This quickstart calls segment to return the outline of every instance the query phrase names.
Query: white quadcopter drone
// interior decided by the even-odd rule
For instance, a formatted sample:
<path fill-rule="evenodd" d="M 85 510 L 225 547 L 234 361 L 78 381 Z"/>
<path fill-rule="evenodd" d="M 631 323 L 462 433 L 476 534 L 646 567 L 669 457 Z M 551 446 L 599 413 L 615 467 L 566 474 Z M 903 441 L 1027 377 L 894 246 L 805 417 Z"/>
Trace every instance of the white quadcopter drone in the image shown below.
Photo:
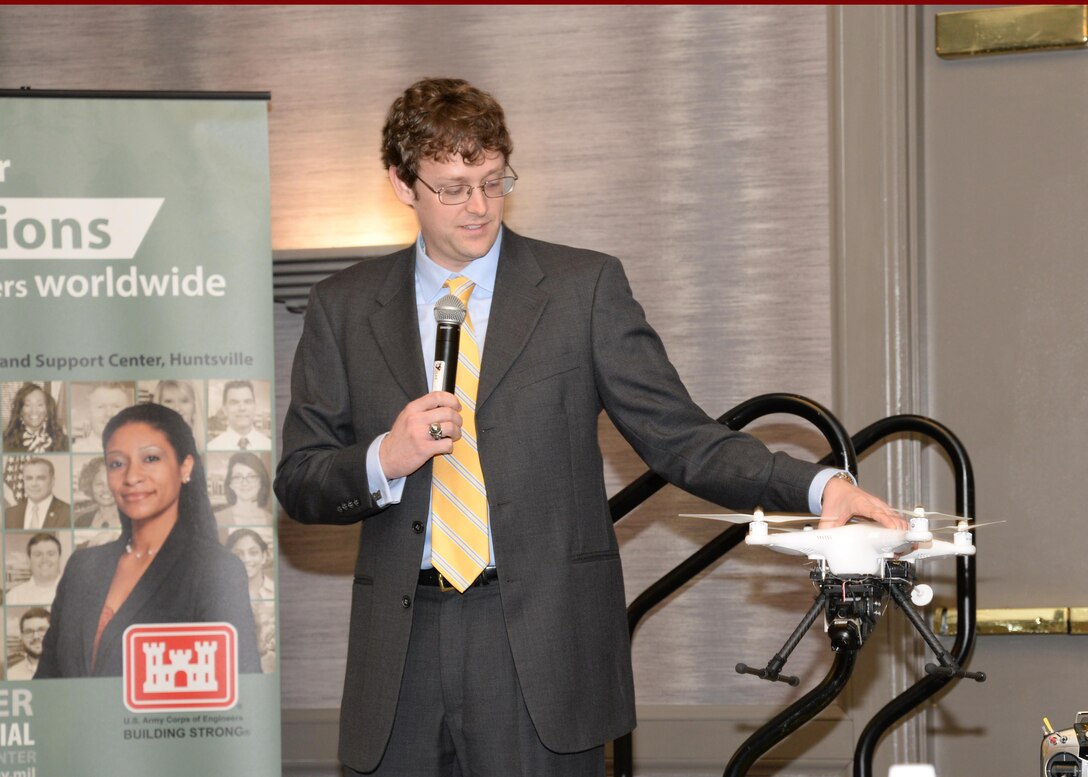
<path fill-rule="evenodd" d="M 819 562 L 833 575 L 880 575 L 886 560 L 894 559 L 911 562 L 951 555 L 974 555 L 975 549 L 971 531 L 979 526 L 961 517 L 926 511 L 920 508 L 910 511 L 898 510 L 909 518 L 909 529 L 893 529 L 866 522 L 822 529 L 813 526 L 819 519 L 812 516 L 766 515 L 758 508 L 754 514 L 687 514 L 683 516 L 750 525 L 745 544 L 761 546 L 789 555 L 802 555 Z M 951 542 L 935 539 L 929 523 L 931 517 L 955 521 L 954 534 Z M 805 523 L 804 529 L 771 533 L 771 528 L 790 523 Z"/>
<path fill-rule="evenodd" d="M 867 522 L 822 529 L 812 526 L 820 520 L 812 516 L 765 515 L 760 509 L 752 514 L 684 514 L 690 517 L 750 525 L 745 541 L 748 545 L 763 546 L 787 555 L 801 555 L 818 563 L 809 575 L 818 590 L 816 601 L 784 647 L 764 669 L 755 669 L 739 663 L 736 671 L 797 685 L 799 678 L 779 674 L 793 648 L 815 620 L 821 610 L 825 610 L 825 629 L 831 638 L 833 650 L 858 650 L 882 613 L 885 592 L 897 603 L 940 660 L 940 665 L 926 664 L 926 672 L 984 680 L 986 675 L 962 670 L 912 605 L 923 606 L 932 601 L 933 591 L 928 585 L 915 585 L 915 563 L 925 559 L 949 556 L 973 556 L 976 551 L 971 530 L 987 524 L 973 524 L 963 517 L 927 511 L 919 507 L 913 510 L 896 510 L 909 518 L 908 529 L 891 529 Z M 952 542 L 936 539 L 930 527 L 931 519 L 953 522 Z M 781 524 L 806 523 L 802 529 L 780 529 Z"/>

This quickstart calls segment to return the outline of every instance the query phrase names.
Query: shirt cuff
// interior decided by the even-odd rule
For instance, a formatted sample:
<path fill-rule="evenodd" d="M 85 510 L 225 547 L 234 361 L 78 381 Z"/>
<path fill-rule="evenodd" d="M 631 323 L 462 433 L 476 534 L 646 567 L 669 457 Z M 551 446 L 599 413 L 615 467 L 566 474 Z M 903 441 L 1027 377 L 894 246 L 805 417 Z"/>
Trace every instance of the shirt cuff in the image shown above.
<path fill-rule="evenodd" d="M 815 477 L 810 485 L 808 494 L 809 512 L 814 515 L 820 515 L 822 512 L 822 502 L 824 490 L 828 482 L 840 472 L 845 472 L 856 485 L 856 479 L 845 470 L 828 468 L 820 471 Z"/>
<path fill-rule="evenodd" d="M 388 433 L 379 436 L 372 442 L 367 451 L 366 464 L 368 482 L 371 489 L 371 496 L 379 507 L 400 503 L 403 493 L 405 478 L 396 478 L 389 482 L 381 468 L 379 453 L 380 445 Z"/>

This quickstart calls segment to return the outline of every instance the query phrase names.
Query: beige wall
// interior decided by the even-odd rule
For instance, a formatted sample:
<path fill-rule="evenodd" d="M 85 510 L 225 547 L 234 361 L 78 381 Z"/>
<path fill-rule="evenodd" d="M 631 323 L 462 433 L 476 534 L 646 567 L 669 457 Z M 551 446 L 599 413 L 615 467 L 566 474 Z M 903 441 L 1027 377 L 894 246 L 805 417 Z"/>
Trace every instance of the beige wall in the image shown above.
<path fill-rule="evenodd" d="M 757 393 L 792 390 L 836 407 L 853 429 L 889 412 L 928 412 L 960 433 L 975 459 L 980 516 L 1011 520 L 980 537 L 981 605 L 1077 604 L 1068 582 L 1082 548 L 1072 525 L 1080 497 L 1074 445 L 1084 404 L 1084 352 L 1075 339 L 1083 324 L 1085 177 L 1079 172 L 1085 116 L 1083 51 L 946 64 L 932 54 L 933 7 L 472 6 L 58 7 L 0 7 L 0 71 L 9 87 L 113 89 L 269 90 L 274 248 L 297 249 L 404 243 L 412 238 L 412 216 L 392 199 L 375 151 L 385 108 L 398 91 L 420 75 L 459 74 L 494 92 L 507 109 L 521 182 L 508 210 L 510 226 L 527 234 L 617 253 L 697 402 L 714 415 Z M 644 624 L 635 646 L 644 774 L 717 774 L 752 722 L 820 679 L 829 658 L 822 634 L 807 637 L 790 667 L 806 679 L 799 692 L 733 674 L 734 662 L 764 662 L 781 644 L 811 597 L 804 571 L 789 561 L 746 552 L 710 571 Z M 981 639 L 974 664 L 992 675 L 989 684 L 956 686 L 928 715 L 898 728 L 880 748 L 880 775 L 891 760 L 935 759 L 940 774 L 1031 773 L 1037 766 L 1039 716 L 1068 721 L 1078 706 L 1074 638 Z M 281 531 L 281 652 L 285 709 L 321 715 L 339 703 L 352 532 L 287 525 Z M 915 678 L 923 660 L 900 620 L 887 618 L 836 716 L 775 773 L 848 774 L 854 735 L 884 701 Z M 678 512 L 706 508 L 671 490 L 659 495 L 620 528 L 630 598 L 716 531 L 678 518 Z M 906 445 L 866 461 L 863 482 L 906 503 L 920 497 L 937 509 L 951 509 L 946 471 Z M 611 491 L 643 471 L 606 421 L 601 425 Z M 809 455 L 820 446 L 808 432 L 777 423 L 764 429 L 768 439 Z M 277 338 L 287 348 L 297 334 L 298 319 L 277 310 Z"/>

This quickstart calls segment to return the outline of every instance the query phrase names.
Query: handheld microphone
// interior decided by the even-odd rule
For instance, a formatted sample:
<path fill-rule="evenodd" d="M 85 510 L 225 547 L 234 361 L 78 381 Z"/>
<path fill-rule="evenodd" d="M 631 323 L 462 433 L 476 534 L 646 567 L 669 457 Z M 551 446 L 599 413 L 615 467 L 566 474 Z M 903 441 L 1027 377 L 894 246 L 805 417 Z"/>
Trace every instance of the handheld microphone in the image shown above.
<path fill-rule="evenodd" d="M 433 309 L 437 325 L 433 377 L 433 390 L 454 393 L 455 389 L 460 330 L 467 314 L 466 306 L 459 298 L 451 294 L 440 298 Z"/>

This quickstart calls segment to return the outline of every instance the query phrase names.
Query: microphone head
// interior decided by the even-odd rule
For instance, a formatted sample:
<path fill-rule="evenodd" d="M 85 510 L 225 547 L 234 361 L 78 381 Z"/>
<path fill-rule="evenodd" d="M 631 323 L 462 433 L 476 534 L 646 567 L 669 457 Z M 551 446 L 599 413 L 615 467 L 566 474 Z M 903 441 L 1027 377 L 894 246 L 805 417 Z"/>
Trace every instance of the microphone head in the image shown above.
<path fill-rule="evenodd" d="M 440 324 L 452 324 L 460 326 L 465 320 L 467 313 L 465 304 L 456 296 L 449 294 L 438 300 L 434 308 L 434 313 L 436 321 Z"/>

